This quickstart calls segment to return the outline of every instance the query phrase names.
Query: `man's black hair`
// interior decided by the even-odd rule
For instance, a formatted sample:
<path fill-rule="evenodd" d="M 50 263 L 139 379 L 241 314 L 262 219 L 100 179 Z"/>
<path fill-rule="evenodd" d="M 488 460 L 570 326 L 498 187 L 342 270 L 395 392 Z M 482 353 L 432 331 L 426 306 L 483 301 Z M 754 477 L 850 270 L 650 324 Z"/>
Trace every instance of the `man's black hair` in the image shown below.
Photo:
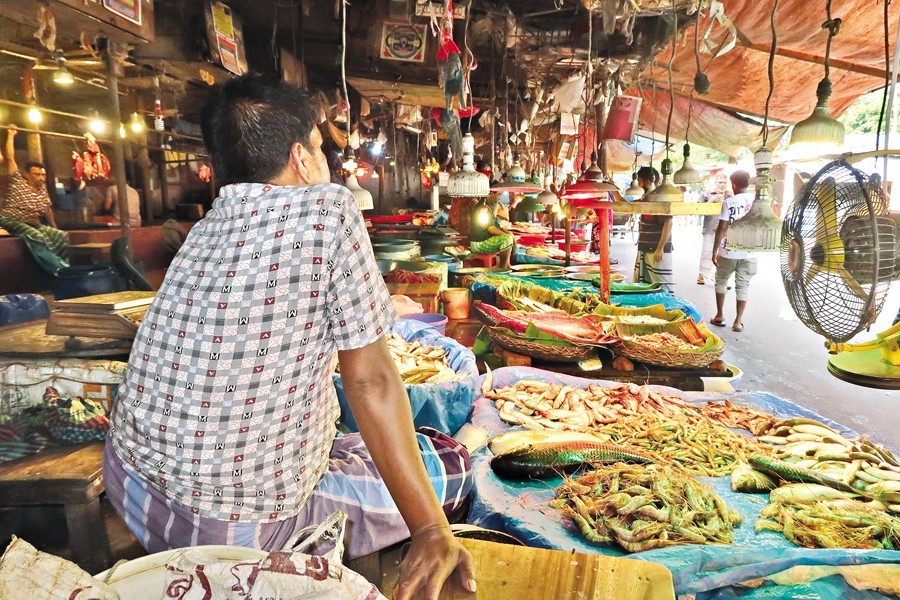
<path fill-rule="evenodd" d="M 307 92 L 285 82 L 254 75 L 250 75 L 229 81 L 216 90 L 203 109 L 201 123 L 204 141 L 209 152 L 217 179 L 224 184 L 247 182 L 264 183 L 279 175 L 287 165 L 292 145 L 299 142 L 312 151 L 310 137 L 319 115 L 319 106 Z"/>
<path fill-rule="evenodd" d="M 746 189 L 749 187 L 750 179 L 750 173 L 744 170 L 733 171 L 730 177 L 734 193 L 737 193 Z"/>
<path fill-rule="evenodd" d="M 658 182 L 660 178 L 660 174 L 655 168 L 648 166 L 644 166 L 639 168 L 637 172 L 637 178 L 640 180 L 648 180 L 654 185 Z"/>
<path fill-rule="evenodd" d="M 33 168 L 45 169 L 45 165 L 44 164 L 40 162 L 30 161 L 25 164 L 25 173 L 29 172 Z"/>

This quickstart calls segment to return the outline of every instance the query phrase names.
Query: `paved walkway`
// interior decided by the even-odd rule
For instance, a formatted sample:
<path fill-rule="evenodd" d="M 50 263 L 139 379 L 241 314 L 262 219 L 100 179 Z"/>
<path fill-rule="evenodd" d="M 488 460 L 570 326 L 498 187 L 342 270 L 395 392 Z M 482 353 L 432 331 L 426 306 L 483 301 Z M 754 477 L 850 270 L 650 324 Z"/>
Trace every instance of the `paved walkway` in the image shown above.
<path fill-rule="evenodd" d="M 759 274 L 751 281 L 750 298 L 744 317 L 744 332 L 734 333 L 730 327 L 715 329 L 728 343 L 724 359 L 745 372 L 738 389 L 770 392 L 804 406 L 855 429 L 900 451 L 900 391 L 885 391 L 850 385 L 828 374 L 823 339 L 805 327 L 793 313 L 782 284 L 777 253 L 759 255 Z M 709 283 L 703 286 L 696 284 L 701 241 L 700 226 L 676 222 L 674 234 L 676 294 L 697 304 L 707 321 L 715 314 L 714 286 Z M 872 334 L 861 334 L 858 339 L 866 339 L 889 327 L 900 306 L 900 284 L 895 283 Z M 636 249 L 629 235 L 623 240 L 615 238 L 612 245 L 612 256 L 618 259 L 623 272 L 630 279 Z M 730 324 L 734 317 L 734 298 L 732 290 L 726 301 L 725 321 Z"/>

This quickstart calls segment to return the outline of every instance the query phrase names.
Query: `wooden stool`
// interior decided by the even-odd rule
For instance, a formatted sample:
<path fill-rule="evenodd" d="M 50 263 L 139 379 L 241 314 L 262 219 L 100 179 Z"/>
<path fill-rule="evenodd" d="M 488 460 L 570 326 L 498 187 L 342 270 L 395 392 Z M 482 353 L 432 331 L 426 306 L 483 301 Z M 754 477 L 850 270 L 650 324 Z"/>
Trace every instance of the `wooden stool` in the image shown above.
<path fill-rule="evenodd" d="M 110 253 L 111 243 L 99 242 L 83 243 L 84 244 L 69 245 L 70 262 L 74 265 L 87 265 L 102 262 L 107 262 L 111 260 Z"/>
<path fill-rule="evenodd" d="M 463 265 L 466 267 L 477 267 L 492 268 L 497 266 L 497 254 L 478 254 L 465 260 Z"/>
<path fill-rule="evenodd" d="M 92 574 L 109 568 L 110 556 L 109 542 L 100 504 L 100 494 L 105 490 L 102 475 L 102 456 L 104 445 L 101 441 L 88 444 L 69 446 L 51 447 L 31 456 L 6 463 L 0 465 L 0 507 L 12 507 L 42 505 L 63 505 L 65 510 L 72 560 Z"/>

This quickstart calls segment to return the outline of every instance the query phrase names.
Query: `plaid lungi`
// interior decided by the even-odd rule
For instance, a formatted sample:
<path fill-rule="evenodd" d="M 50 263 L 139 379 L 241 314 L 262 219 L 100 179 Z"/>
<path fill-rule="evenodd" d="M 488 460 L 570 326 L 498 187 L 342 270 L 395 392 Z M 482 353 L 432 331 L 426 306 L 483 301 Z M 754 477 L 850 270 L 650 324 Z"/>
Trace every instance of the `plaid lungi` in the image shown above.
<path fill-rule="evenodd" d="M 470 241 L 470 251 L 474 254 L 496 254 L 513 246 L 514 240 L 512 234 L 504 234 L 491 237 L 483 241 L 478 242 L 474 241 Z"/>
<path fill-rule="evenodd" d="M 152 553 L 174 548 L 202 545 L 234 545 L 266 550 L 280 550 L 293 533 L 310 525 L 317 525 L 337 509 L 348 515 L 348 527 L 345 537 L 347 558 L 363 556 L 407 539 L 409 532 L 358 433 L 335 438 L 329 459 L 328 470 L 298 514 L 282 521 L 265 523 L 228 521 L 206 518 L 171 500 L 125 466 L 108 443 L 104 449 L 103 470 L 107 493 L 111 503 L 146 550 Z M 459 508 L 472 487 L 471 465 L 467 451 L 455 440 L 433 429 L 420 427 L 417 434 L 418 445 L 432 484 L 447 514 Z"/>
<path fill-rule="evenodd" d="M 60 269 L 68 266 L 69 236 L 67 232 L 40 224 L 33 225 L 17 219 L 0 216 L 0 226 L 11 234 L 24 240 L 39 266 L 51 274 L 55 274 Z"/>

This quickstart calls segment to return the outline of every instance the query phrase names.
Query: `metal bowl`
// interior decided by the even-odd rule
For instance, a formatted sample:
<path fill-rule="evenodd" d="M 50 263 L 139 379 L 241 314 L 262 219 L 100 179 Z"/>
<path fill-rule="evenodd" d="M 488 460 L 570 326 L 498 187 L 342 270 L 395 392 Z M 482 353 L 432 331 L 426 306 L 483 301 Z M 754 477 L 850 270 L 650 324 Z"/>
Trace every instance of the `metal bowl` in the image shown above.
<path fill-rule="evenodd" d="M 395 270 L 400 269 L 416 273 L 427 271 L 430 265 L 427 263 L 419 261 L 409 261 L 382 259 L 375 260 L 382 276 L 386 275 Z"/>

